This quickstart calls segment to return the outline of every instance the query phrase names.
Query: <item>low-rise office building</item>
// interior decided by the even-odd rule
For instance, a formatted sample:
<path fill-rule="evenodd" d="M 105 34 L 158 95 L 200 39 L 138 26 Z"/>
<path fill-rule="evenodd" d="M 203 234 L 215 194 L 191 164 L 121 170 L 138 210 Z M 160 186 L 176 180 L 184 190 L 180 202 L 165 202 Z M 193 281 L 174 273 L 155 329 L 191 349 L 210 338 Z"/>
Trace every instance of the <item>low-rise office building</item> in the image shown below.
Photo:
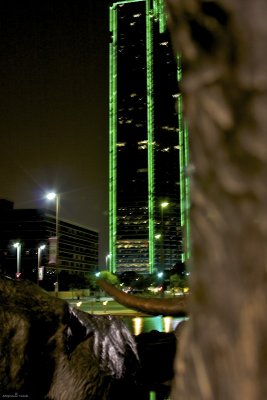
<path fill-rule="evenodd" d="M 52 256 L 54 243 L 53 239 L 56 235 L 56 216 L 54 211 L 43 209 L 15 209 L 12 202 L 2 199 L 0 202 L 0 268 L 2 273 L 12 277 L 19 275 L 24 278 L 34 281 L 38 281 L 42 277 L 39 272 L 44 270 L 43 280 L 38 282 L 48 289 L 52 289 L 56 281 L 59 283 L 59 289 L 64 290 L 68 289 L 67 285 L 78 283 L 84 277 L 85 273 L 95 273 L 98 265 L 98 252 L 99 234 L 94 230 L 64 219 L 58 219 L 58 244 L 56 262 L 53 262 Z M 17 243 L 19 247 L 13 247 Z"/>

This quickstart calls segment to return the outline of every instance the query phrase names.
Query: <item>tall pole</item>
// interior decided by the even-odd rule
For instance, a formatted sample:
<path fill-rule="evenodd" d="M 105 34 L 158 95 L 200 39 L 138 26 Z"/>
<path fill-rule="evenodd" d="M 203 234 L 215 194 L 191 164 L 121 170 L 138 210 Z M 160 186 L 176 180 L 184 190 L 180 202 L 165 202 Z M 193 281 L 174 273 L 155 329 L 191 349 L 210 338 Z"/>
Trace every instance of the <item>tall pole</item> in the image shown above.
<path fill-rule="evenodd" d="M 19 244 L 17 248 L 17 273 L 20 274 L 20 270 L 21 254 L 21 244 Z"/>
<path fill-rule="evenodd" d="M 39 284 L 39 276 L 41 264 L 41 254 L 42 250 L 47 246 L 44 245 L 42 245 L 38 247 L 38 251 L 37 256 L 38 254 L 37 270 L 37 284 Z"/>
<path fill-rule="evenodd" d="M 110 264 L 109 262 L 110 258 L 110 254 L 107 254 L 105 258 L 106 262 L 106 270 L 107 270 L 111 272 L 113 271 L 110 271 Z"/>
<path fill-rule="evenodd" d="M 59 250 L 59 220 L 60 202 L 60 196 L 58 193 L 56 196 L 56 240 L 57 244 L 56 249 L 56 277 L 55 290 L 56 294 L 58 293 L 59 289 L 59 269 L 58 271 L 59 264 L 58 260 Z"/>
<path fill-rule="evenodd" d="M 38 256 L 37 271 L 37 284 L 39 284 L 39 271 L 41 264 L 41 247 L 38 247 Z"/>
<path fill-rule="evenodd" d="M 56 276 L 55 289 L 56 295 L 57 295 L 59 288 L 59 271 L 58 269 L 59 265 L 59 261 L 58 257 L 59 253 L 58 249 L 59 247 L 59 222 L 60 202 L 60 195 L 56 193 L 52 192 L 50 193 L 48 193 L 46 197 L 48 200 L 52 200 L 55 199 L 56 201 L 56 216 L 55 227 L 56 243 L 55 262 Z"/>
<path fill-rule="evenodd" d="M 161 231 L 160 238 L 160 265 L 162 271 L 164 268 L 164 253 L 163 244 L 164 240 L 163 229 L 163 207 L 161 206 L 161 225 L 160 233 Z"/>
<path fill-rule="evenodd" d="M 21 243 L 18 242 L 13 245 L 16 249 L 17 261 L 17 265 L 16 278 L 18 279 L 20 276 L 20 270 L 21 254 Z"/>
<path fill-rule="evenodd" d="M 164 220 L 164 209 L 170 204 L 167 202 L 163 202 L 160 204 L 161 216 L 161 233 L 160 252 L 160 259 L 161 271 L 163 271 L 165 266 L 165 262 L 164 245 L 165 239 Z"/>

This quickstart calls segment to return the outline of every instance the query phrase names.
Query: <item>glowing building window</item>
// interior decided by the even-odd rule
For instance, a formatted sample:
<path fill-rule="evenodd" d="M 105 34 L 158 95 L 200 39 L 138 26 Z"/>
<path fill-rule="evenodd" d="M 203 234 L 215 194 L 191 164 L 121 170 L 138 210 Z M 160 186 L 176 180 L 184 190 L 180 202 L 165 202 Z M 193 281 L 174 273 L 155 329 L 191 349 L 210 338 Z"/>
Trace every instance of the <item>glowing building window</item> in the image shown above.
<path fill-rule="evenodd" d="M 138 150 L 146 150 L 148 145 L 148 141 L 146 140 L 144 141 L 139 141 L 138 144 Z"/>
<path fill-rule="evenodd" d="M 173 132 L 177 132 L 178 131 L 176 127 L 164 126 L 162 126 L 161 129 L 167 131 Z"/>
<path fill-rule="evenodd" d="M 137 170 L 137 173 L 147 173 L 148 171 L 148 169 L 146 168 L 141 168 Z"/>
<path fill-rule="evenodd" d="M 146 140 L 142 140 L 144 141 L 140 141 L 139 140 L 138 145 L 143 145 L 148 143 L 148 141 Z"/>

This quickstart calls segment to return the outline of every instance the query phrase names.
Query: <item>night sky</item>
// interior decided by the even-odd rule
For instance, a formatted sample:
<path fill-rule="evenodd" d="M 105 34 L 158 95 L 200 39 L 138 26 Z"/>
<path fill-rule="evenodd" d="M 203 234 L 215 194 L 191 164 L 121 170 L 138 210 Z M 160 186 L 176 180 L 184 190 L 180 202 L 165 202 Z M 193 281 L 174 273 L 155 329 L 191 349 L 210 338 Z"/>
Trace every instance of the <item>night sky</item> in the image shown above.
<path fill-rule="evenodd" d="M 16 208 L 54 208 L 44 198 L 45 193 L 53 189 L 61 194 L 61 204 L 60 217 L 73 221 L 98 230 L 100 235 L 100 261 L 102 266 L 108 251 L 108 78 L 108 0 L 0 0 L 0 112 L 1 151 L 0 164 L 0 197 L 13 201 Z"/>

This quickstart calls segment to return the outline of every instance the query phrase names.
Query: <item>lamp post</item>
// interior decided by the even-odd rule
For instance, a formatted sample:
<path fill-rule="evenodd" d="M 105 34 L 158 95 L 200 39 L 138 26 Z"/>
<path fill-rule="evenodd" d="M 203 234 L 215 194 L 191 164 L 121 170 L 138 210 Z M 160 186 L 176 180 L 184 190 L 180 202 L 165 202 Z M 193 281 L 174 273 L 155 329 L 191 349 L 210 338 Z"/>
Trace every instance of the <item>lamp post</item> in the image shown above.
<path fill-rule="evenodd" d="M 17 242 L 12 245 L 16 248 L 17 260 L 17 266 L 16 277 L 18 280 L 21 274 L 20 270 L 21 254 L 21 243 Z"/>
<path fill-rule="evenodd" d="M 161 216 L 161 232 L 160 255 L 160 259 L 161 269 L 163 272 L 165 265 L 163 264 L 165 264 L 164 245 L 165 238 L 164 223 L 164 210 L 167 206 L 168 208 L 169 203 L 165 201 L 160 204 Z"/>
<path fill-rule="evenodd" d="M 105 258 L 106 264 L 106 270 L 109 270 L 109 266 L 110 254 L 107 254 Z"/>
<path fill-rule="evenodd" d="M 157 267 L 157 271 L 159 271 L 161 267 L 162 260 L 161 259 L 161 251 L 162 247 L 161 244 L 162 240 L 162 236 L 161 233 L 157 233 L 155 236 L 156 241 L 157 241 L 156 245 L 157 251 L 157 261 L 156 263 Z"/>
<path fill-rule="evenodd" d="M 55 261 L 56 273 L 55 292 L 57 293 L 59 289 L 59 284 L 58 277 L 59 279 L 58 266 L 58 257 L 59 237 L 59 221 L 60 201 L 60 195 L 54 192 L 51 192 L 47 194 L 46 197 L 48 200 L 56 200 L 56 250 Z"/>
<path fill-rule="evenodd" d="M 45 245 L 40 245 L 38 248 L 38 254 L 37 252 L 38 256 L 37 271 L 37 284 L 39 284 L 39 275 L 41 264 L 41 254 L 42 250 L 47 246 Z"/>
<path fill-rule="evenodd" d="M 159 279 L 161 285 L 160 288 L 160 293 L 161 297 L 164 297 L 164 275 L 163 271 L 160 271 L 157 275 Z"/>

